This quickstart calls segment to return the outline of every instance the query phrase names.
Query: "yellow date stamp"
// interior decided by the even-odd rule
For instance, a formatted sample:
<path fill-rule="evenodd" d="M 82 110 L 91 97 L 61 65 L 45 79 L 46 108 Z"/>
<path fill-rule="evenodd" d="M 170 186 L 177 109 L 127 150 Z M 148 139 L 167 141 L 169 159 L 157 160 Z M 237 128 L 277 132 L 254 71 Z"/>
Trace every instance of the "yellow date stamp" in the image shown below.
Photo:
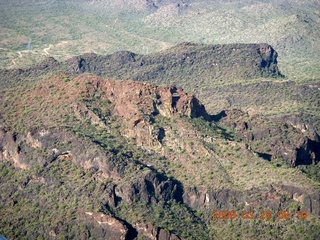
<path fill-rule="evenodd" d="M 238 218 L 245 219 L 255 219 L 266 220 L 270 220 L 273 218 L 277 218 L 280 220 L 288 220 L 294 218 L 302 219 L 304 220 L 308 218 L 309 216 L 308 212 L 306 210 L 302 210 L 291 212 L 288 210 L 279 210 L 275 213 L 268 209 L 266 210 L 261 210 L 257 211 L 251 210 L 244 210 L 240 212 L 242 213 L 237 213 L 237 211 L 233 210 L 213 210 L 212 215 L 212 219 L 234 219 Z"/>

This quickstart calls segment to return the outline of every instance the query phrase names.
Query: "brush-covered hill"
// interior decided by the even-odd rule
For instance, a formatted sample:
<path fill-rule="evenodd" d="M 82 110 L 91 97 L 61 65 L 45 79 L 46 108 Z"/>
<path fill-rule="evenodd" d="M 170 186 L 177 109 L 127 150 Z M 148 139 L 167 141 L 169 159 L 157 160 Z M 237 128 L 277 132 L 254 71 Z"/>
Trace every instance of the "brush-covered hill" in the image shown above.
<path fill-rule="evenodd" d="M 264 78 L 265 79 L 274 77 L 280 79 L 283 77 L 278 68 L 277 53 L 269 44 L 240 44 L 218 45 L 207 45 L 201 44 L 183 43 L 162 52 L 145 55 L 141 55 L 126 51 L 122 51 L 107 55 L 86 54 L 70 58 L 63 62 L 59 62 L 52 58 L 47 59 L 39 65 L 23 69 L 4 69 L 0 70 L 0 76 L 2 79 L 1 86 L 4 88 L 18 84 L 29 80 L 32 81 L 40 77 L 60 71 L 64 71 L 72 74 L 91 73 L 95 75 L 114 79 L 143 81 L 160 85 L 164 85 L 175 84 L 195 93 L 206 103 L 211 111 L 211 105 L 217 102 L 207 97 L 216 86 L 231 82 Z M 220 106 L 217 111 L 221 110 Z"/>
<path fill-rule="evenodd" d="M 92 52 L 101 55 L 109 54 L 120 50 L 124 50 L 141 54 L 155 53 L 169 48 L 183 42 L 192 42 L 206 44 L 214 44 L 255 43 L 268 42 L 279 52 L 283 74 L 297 81 L 318 78 L 320 49 L 319 10 L 319 1 L 257 0 L 228 1 L 220 0 L 209 1 L 197 0 L 135 0 L 131 1 L 117 0 L 71 0 L 61 1 L 55 0 L 49 1 L 41 0 L 29 1 L 12 0 L 10 1 L 0 1 L 0 66 L 11 69 L 29 67 L 44 60 L 48 56 L 64 61 L 74 56 L 81 55 L 88 52 Z"/>
<path fill-rule="evenodd" d="M 172 79 L 176 79 L 177 83 L 190 82 L 194 79 L 200 76 L 205 81 L 215 81 L 225 79 L 249 79 L 261 77 L 282 77 L 277 66 L 277 53 L 269 44 L 244 44 L 212 45 L 183 43 L 162 52 L 146 55 L 137 55 L 133 53 L 124 51 L 105 56 L 98 56 L 94 54 L 85 55 L 67 60 L 66 64 L 66 70 L 71 73 L 90 72 L 99 75 L 113 77 L 120 79 L 128 78 L 143 81 L 152 81 L 156 83 L 170 83 Z"/>
<path fill-rule="evenodd" d="M 269 44 L 240 44 L 212 45 L 183 43 L 164 51 L 147 55 L 141 55 L 126 51 L 121 51 L 106 55 L 99 55 L 91 53 L 73 57 L 63 62 L 59 62 L 52 58 L 49 58 L 37 66 L 29 68 L 16 70 L 1 70 L 1 78 L 13 81 L 15 77 L 18 79 L 20 74 L 22 78 L 28 77 L 32 79 L 49 71 L 55 71 L 60 70 L 75 74 L 88 72 L 100 76 L 104 76 L 117 79 L 128 79 L 153 82 L 159 84 L 165 84 L 176 83 L 184 85 L 188 83 L 192 86 L 198 85 L 204 83 L 216 83 L 225 79 L 248 79 L 264 77 L 282 77 L 277 65 L 277 53 Z M 200 77 L 200 83 L 194 80 Z"/>
<path fill-rule="evenodd" d="M 296 81 L 283 77 L 278 66 L 278 56 L 277 51 L 267 44 L 243 44 L 211 45 L 183 43 L 164 51 L 145 55 L 141 55 L 126 51 L 122 51 L 107 55 L 86 54 L 70 58 L 63 62 L 59 62 L 53 58 L 49 58 L 40 64 L 29 68 L 0 70 L 1 86 L 4 88 L 41 78 L 45 75 L 50 76 L 53 72 L 64 71 L 72 74 L 91 73 L 100 76 L 115 79 L 143 81 L 160 85 L 176 84 L 189 92 L 193 92 L 204 103 L 211 114 L 216 114 L 223 110 L 237 108 L 249 112 L 252 116 L 256 115 L 270 117 L 295 116 L 309 125 L 319 133 L 319 114 L 320 83 L 319 79 L 300 81 Z"/>
<path fill-rule="evenodd" d="M 168 50 L 147 55 L 141 55 L 125 51 L 121 51 L 108 55 L 87 54 L 71 58 L 64 62 L 59 62 L 52 58 L 48 58 L 41 64 L 31 68 L 10 70 L 0 70 L 1 85 L 4 89 L 10 86 L 14 86 L 38 80 L 57 72 L 62 71 L 72 74 L 92 74 L 113 79 L 127 80 L 131 79 L 161 85 L 175 84 L 182 87 L 187 91 L 195 93 L 200 100 L 206 105 L 207 111 L 211 114 L 219 114 L 222 110 L 231 111 L 236 108 L 248 113 L 250 117 L 260 119 L 256 124 L 259 129 L 261 125 L 266 133 L 272 126 L 273 119 L 277 119 L 302 131 L 311 139 L 317 141 L 320 131 L 319 127 L 320 119 L 319 113 L 320 81 L 315 80 L 296 82 L 282 76 L 278 68 L 277 53 L 269 44 L 246 44 L 210 45 L 183 43 Z M 261 143 L 265 148 L 264 152 L 273 155 L 279 155 L 279 151 L 274 151 L 273 135 L 265 134 L 264 139 Z M 296 158 L 289 160 L 292 164 L 296 162 Z M 230 127 L 235 122 L 229 122 Z M 308 159 L 300 161 L 310 162 Z M 266 120 L 267 124 L 261 123 Z"/>
<path fill-rule="evenodd" d="M 187 92 L 176 86 L 159 86 L 143 82 L 126 80 L 119 81 L 103 77 L 107 73 L 114 77 L 130 78 L 128 68 L 136 75 L 140 69 L 152 78 L 153 66 L 167 62 L 173 72 L 182 73 L 184 66 L 192 67 L 188 61 L 192 60 L 197 66 L 209 59 L 210 52 L 217 48 L 221 52 L 230 50 L 226 56 L 213 58 L 227 68 L 226 73 L 237 67 L 225 61 L 236 46 L 197 46 L 190 44 L 184 44 L 177 47 L 184 54 L 195 52 L 187 56 L 179 55 L 172 49 L 158 55 L 141 56 L 126 52 L 120 52 L 107 56 L 87 55 L 73 58 L 63 63 L 50 59 L 42 64 L 29 69 L 1 71 L 0 118 L 0 234 L 10 239 L 166 239 L 280 239 L 284 238 L 295 239 L 315 238 L 319 235 L 320 195 L 318 164 L 320 160 L 320 145 L 317 133 L 308 123 L 302 123 L 292 116 L 271 119 L 258 116 L 254 117 L 240 110 L 231 109 L 212 115 L 195 95 Z M 273 75 L 278 72 L 274 58 L 270 57 L 270 64 L 262 64 L 265 58 L 260 45 L 245 46 L 250 56 L 257 56 L 257 62 L 247 69 Z M 141 65 L 133 72 L 137 61 Z M 90 71 L 101 75 L 95 77 Z M 207 73 L 213 70 L 204 68 Z"/>

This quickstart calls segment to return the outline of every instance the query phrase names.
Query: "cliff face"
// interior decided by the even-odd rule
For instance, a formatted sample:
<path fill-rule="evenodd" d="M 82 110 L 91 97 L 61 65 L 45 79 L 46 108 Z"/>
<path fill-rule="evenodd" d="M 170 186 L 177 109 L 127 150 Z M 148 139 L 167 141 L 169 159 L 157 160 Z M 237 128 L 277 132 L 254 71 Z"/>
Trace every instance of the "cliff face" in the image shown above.
<path fill-rule="evenodd" d="M 261 56 L 261 61 L 260 65 L 262 69 L 265 69 L 274 74 L 277 75 L 279 74 L 279 70 L 277 66 L 277 60 L 278 54 L 271 46 L 266 44 L 261 44 L 258 50 L 258 52 Z"/>

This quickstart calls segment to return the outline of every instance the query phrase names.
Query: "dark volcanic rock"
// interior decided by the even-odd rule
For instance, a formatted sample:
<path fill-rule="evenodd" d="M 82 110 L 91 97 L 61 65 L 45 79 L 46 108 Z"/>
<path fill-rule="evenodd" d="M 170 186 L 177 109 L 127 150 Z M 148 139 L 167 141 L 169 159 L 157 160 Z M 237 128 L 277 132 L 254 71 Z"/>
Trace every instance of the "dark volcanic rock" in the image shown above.
<path fill-rule="evenodd" d="M 267 156 L 268 160 L 279 157 L 283 158 L 288 163 L 293 166 L 311 164 L 317 164 L 320 160 L 320 145 L 319 138 L 316 132 L 304 130 L 305 125 L 301 123 L 296 125 L 292 124 L 288 124 L 279 119 L 270 119 L 257 117 L 251 118 L 245 113 L 240 110 L 234 109 L 232 110 L 224 111 L 225 116 L 220 120 L 237 129 L 239 135 L 250 143 L 256 143 L 254 144 L 250 144 L 249 148 L 260 156 Z"/>
<path fill-rule="evenodd" d="M 301 165 L 318 164 L 320 161 L 320 143 L 316 141 L 314 141 L 306 137 L 305 137 L 304 141 L 300 146 L 296 148 L 296 158 L 294 162 L 293 161 L 293 165 Z"/>
<path fill-rule="evenodd" d="M 306 210 L 309 213 L 316 215 L 320 215 L 320 202 L 319 200 L 320 196 L 319 192 L 308 193 L 303 189 L 297 187 L 284 185 L 271 185 L 266 189 L 255 188 L 244 192 L 232 189 L 222 189 L 213 191 L 200 187 L 186 188 L 183 195 L 183 202 L 193 208 L 207 208 L 220 210 L 242 208 L 242 210 L 258 207 L 268 208 L 275 212 L 289 207 L 291 201 L 298 203 L 299 208 Z"/>
<path fill-rule="evenodd" d="M 117 203 L 117 199 L 118 200 L 115 192 L 116 186 L 115 184 L 111 183 L 109 184 L 105 184 L 101 185 L 101 186 L 99 190 L 100 191 L 104 192 L 103 197 L 101 200 L 101 202 L 104 206 L 109 207 L 116 207 Z"/>
<path fill-rule="evenodd" d="M 155 203 L 161 200 L 167 201 L 171 199 L 174 199 L 181 202 L 182 189 L 178 182 L 173 181 L 166 178 L 166 177 L 156 173 L 150 171 L 143 177 L 138 179 L 129 186 L 117 187 L 116 190 L 116 195 L 127 202 L 139 202 L 137 201 L 148 203 Z"/>
<path fill-rule="evenodd" d="M 80 165 L 87 169 L 93 168 L 94 169 L 99 169 L 106 177 L 119 177 L 123 174 L 124 168 L 127 164 L 126 159 L 117 158 L 111 154 L 106 154 L 100 150 L 92 143 L 84 143 L 78 138 L 74 138 L 72 133 L 57 130 L 53 131 L 44 128 L 42 129 L 33 129 L 25 135 L 16 135 L 10 131 L 4 129 L 0 130 L 0 157 L 6 160 L 13 160 L 16 167 L 25 168 L 38 164 L 43 165 L 53 162 L 59 157 L 73 162 L 78 165 Z M 61 147 L 57 146 L 56 142 L 67 142 L 71 139 L 73 139 L 73 147 Z M 95 154 L 86 153 L 82 150 L 90 147 L 97 150 Z M 44 152 L 36 151 L 40 149 L 47 149 Z M 35 161 L 30 161 L 30 156 L 34 157 Z"/>
<path fill-rule="evenodd" d="M 85 54 L 80 56 L 76 56 L 66 61 L 65 68 L 60 69 L 72 74 L 78 74 L 86 72 L 97 73 L 101 75 L 109 70 L 109 68 L 114 68 L 116 69 L 121 68 L 125 65 L 135 62 L 135 59 L 137 55 L 131 52 L 127 51 L 120 51 L 114 53 L 110 55 L 103 56 L 92 53 Z"/>
<path fill-rule="evenodd" d="M 286 115 L 278 117 L 274 117 L 273 119 L 279 120 L 284 122 L 299 130 L 303 133 L 307 134 L 310 138 L 312 140 L 318 142 L 320 142 L 320 135 L 319 137 L 320 131 L 319 127 L 316 123 L 318 119 L 314 116 L 309 114 L 301 113 L 299 114 L 294 114 Z M 314 95 L 314 92 L 306 91 L 305 93 L 304 91 L 299 94 L 309 96 L 310 94 Z M 320 106 L 320 103 L 315 103 L 316 106 Z"/>
<path fill-rule="evenodd" d="M 108 55 L 97 55 L 93 53 L 89 53 L 74 57 L 62 63 L 56 62 L 53 58 L 49 58 L 42 63 L 34 67 L 26 69 L 10 70 L 0 69 L 0 77 L 3 87 L 15 85 L 22 81 L 27 77 L 31 80 L 36 80 L 42 75 L 62 71 L 74 74 L 80 74 L 86 72 L 92 73 L 96 75 L 116 79 L 127 80 L 129 79 L 163 84 L 165 79 L 181 86 L 185 86 L 186 80 L 190 81 L 192 86 L 196 87 L 195 79 L 209 79 L 215 81 L 218 79 L 250 78 L 265 77 L 280 77 L 282 76 L 277 66 L 277 53 L 269 44 L 239 44 L 217 45 L 210 45 L 186 43 L 182 43 L 168 50 L 147 55 L 139 55 L 126 51 L 121 51 Z"/>
<path fill-rule="evenodd" d="M 107 215 L 103 213 L 96 213 L 88 211 L 87 211 L 80 214 L 80 220 L 85 220 L 87 226 L 90 230 L 90 233 L 98 239 L 116 239 L 123 240 L 127 239 L 128 231 L 128 229 L 125 224 L 121 221 L 113 217 Z"/>
<path fill-rule="evenodd" d="M 73 74 L 78 74 L 87 71 L 100 76 L 122 79 L 132 79 L 142 81 L 148 81 L 152 80 L 157 82 L 161 79 L 171 78 L 173 80 L 179 80 L 180 75 L 185 77 L 185 71 L 190 71 L 192 77 L 208 77 L 213 78 L 230 77 L 232 75 L 242 78 L 281 76 L 277 64 L 277 53 L 269 44 L 241 44 L 219 45 L 206 45 L 186 43 L 182 43 L 168 50 L 150 55 L 141 56 L 127 51 L 116 52 L 110 55 L 102 56 L 91 54 L 86 54 L 67 60 L 65 70 Z"/>
<path fill-rule="evenodd" d="M 269 45 L 265 44 L 261 44 L 259 48 L 258 52 L 261 56 L 261 62 L 260 64 L 261 68 L 267 70 L 271 73 L 277 75 L 279 75 L 279 70 L 277 66 L 277 59 L 278 55 L 276 51 Z"/>
<path fill-rule="evenodd" d="M 178 236 L 166 230 L 162 229 L 159 228 L 150 224 L 138 223 L 135 226 L 138 232 L 138 236 L 144 236 L 143 240 L 144 239 L 149 240 L 183 240 L 183 238 L 181 238 Z"/>

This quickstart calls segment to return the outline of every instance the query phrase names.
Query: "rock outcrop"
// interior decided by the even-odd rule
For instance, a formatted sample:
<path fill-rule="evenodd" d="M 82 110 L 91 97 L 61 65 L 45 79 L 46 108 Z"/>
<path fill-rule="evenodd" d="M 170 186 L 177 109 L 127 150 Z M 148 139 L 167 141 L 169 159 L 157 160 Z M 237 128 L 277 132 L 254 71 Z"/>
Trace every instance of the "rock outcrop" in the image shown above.
<path fill-rule="evenodd" d="M 124 240 L 128 239 L 127 237 L 128 233 L 128 229 L 124 223 L 111 216 L 109 216 L 101 212 L 97 213 L 89 211 L 86 211 L 80 214 L 80 220 L 85 220 L 86 224 L 87 224 L 91 234 L 96 238 L 101 239 L 115 239 Z"/>
<path fill-rule="evenodd" d="M 128 127 L 123 131 L 123 135 L 129 137 L 136 139 L 137 144 L 149 150 L 157 150 L 161 151 L 161 142 L 166 133 L 165 132 L 164 128 L 157 128 L 151 125 L 153 116 L 159 115 L 169 118 L 176 115 L 180 115 L 192 118 L 203 117 L 207 119 L 208 115 L 205 108 L 197 98 L 192 94 L 185 93 L 181 88 L 175 86 L 165 87 L 157 87 L 146 83 L 128 82 L 125 84 L 119 81 L 112 81 L 102 81 L 95 83 L 106 88 L 105 94 L 108 99 L 114 103 L 113 114 L 122 118 L 124 123 Z"/>
<path fill-rule="evenodd" d="M 180 238 L 180 237 L 168 231 L 157 227 L 150 224 L 140 223 L 136 223 L 135 226 L 138 232 L 138 236 L 143 235 L 145 240 L 185 240 L 184 238 Z"/>
<path fill-rule="evenodd" d="M 260 62 L 261 69 L 264 69 L 268 72 L 263 72 L 263 76 L 264 74 L 266 75 L 269 73 L 271 73 L 275 75 L 279 75 L 280 72 L 279 71 L 277 64 L 277 59 L 278 55 L 277 53 L 270 45 L 266 44 L 261 44 L 259 47 L 258 52 L 261 56 L 261 64 Z"/>
<path fill-rule="evenodd" d="M 149 170 L 148 172 L 135 181 L 129 186 L 117 187 L 115 190 L 116 195 L 121 199 L 125 200 L 127 202 L 137 202 L 152 203 L 156 203 L 160 200 L 167 201 L 173 199 L 177 201 L 181 201 L 182 192 L 182 188 L 177 181 L 170 180 L 166 177 L 160 174 L 155 173 Z"/>
<path fill-rule="evenodd" d="M 293 124 L 289 124 L 279 119 L 275 122 L 269 119 L 256 117 L 249 120 L 249 116 L 241 110 L 233 109 L 235 110 L 224 111 L 224 116 L 221 120 L 231 126 L 236 128 L 238 132 L 244 139 L 250 143 L 250 149 L 255 152 L 267 158 L 267 160 L 271 160 L 272 157 L 276 158 L 280 157 L 293 166 L 301 165 L 316 164 L 320 161 L 320 142 L 316 132 L 304 130 L 304 124 L 297 125 Z M 252 148 L 251 143 L 255 143 L 256 147 Z M 262 143 L 261 145 L 256 143 Z"/>
<path fill-rule="evenodd" d="M 297 209 L 291 209 L 294 211 L 301 209 L 306 210 L 309 214 L 320 215 L 320 202 L 319 200 L 320 196 L 319 192 L 308 193 L 303 189 L 291 186 L 283 185 L 271 185 L 264 189 L 255 188 L 244 192 L 232 189 L 222 189 L 217 191 L 213 191 L 200 187 L 187 188 L 184 192 L 183 197 L 184 203 L 193 208 L 198 208 L 223 209 L 234 209 L 241 206 L 242 210 L 258 207 L 261 207 L 265 209 L 271 209 L 275 214 L 279 210 L 289 208 L 290 202 L 297 202 Z"/>

